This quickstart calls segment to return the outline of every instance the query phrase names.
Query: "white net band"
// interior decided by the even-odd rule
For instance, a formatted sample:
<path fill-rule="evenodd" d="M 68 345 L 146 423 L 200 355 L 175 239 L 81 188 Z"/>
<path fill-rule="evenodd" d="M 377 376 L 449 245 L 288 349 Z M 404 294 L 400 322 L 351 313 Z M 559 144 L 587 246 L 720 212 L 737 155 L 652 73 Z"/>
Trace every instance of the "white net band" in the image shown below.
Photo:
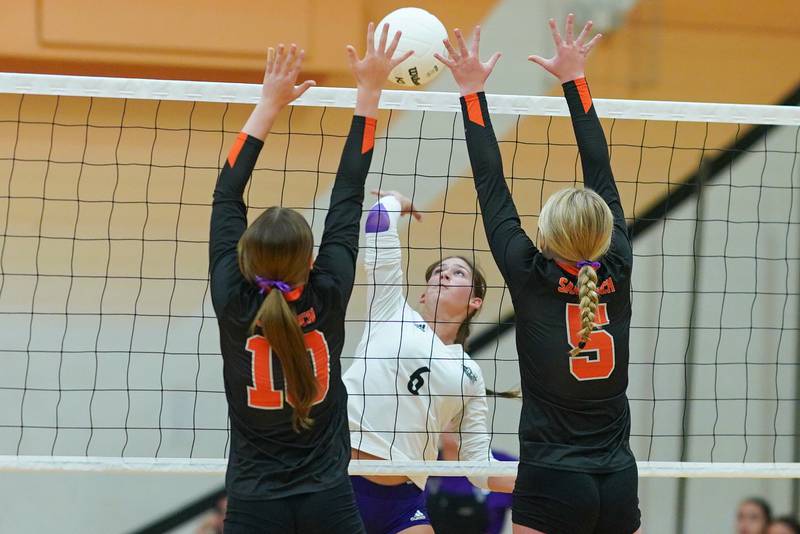
<path fill-rule="evenodd" d="M 139 458 L 85 457 L 55 456 L 0 456 L 0 472 L 85 472 L 155 474 L 163 473 L 187 475 L 224 475 L 227 464 L 227 459 Z M 781 479 L 800 478 L 800 464 L 790 463 L 649 462 L 638 462 L 639 476 L 645 478 L 748 478 Z M 374 461 L 352 460 L 348 471 L 352 475 L 366 476 L 375 475 L 432 476 L 510 476 L 516 474 L 518 462 Z"/>
<path fill-rule="evenodd" d="M 5 209 L 4 251 L 0 251 L 3 374 L 0 390 L 6 411 L 0 419 L 0 455 L 0 471 L 224 473 L 228 451 L 225 402 L 205 270 L 208 209 L 219 166 L 248 109 L 227 104 L 253 104 L 259 99 L 259 85 L 0 73 L 0 92 L 6 103 L 0 133 L 5 151 L 0 209 Z M 797 290 L 791 282 L 800 259 L 796 246 L 800 111 L 797 107 L 594 99 L 599 115 L 607 119 L 609 144 L 618 184 L 633 222 L 651 222 L 656 229 L 638 237 L 633 360 L 631 364 L 632 446 L 641 460 L 697 460 L 684 462 L 639 462 L 641 477 L 800 478 L 800 464 L 781 463 L 796 459 L 796 329 Z M 415 201 L 442 215 L 441 226 L 409 230 L 407 251 L 416 272 L 441 250 L 470 250 L 492 266 L 486 245 L 462 230 L 479 226 L 462 137 L 458 94 L 385 90 L 380 107 L 411 112 L 387 116 L 371 174 L 372 184 L 414 190 Z M 355 99 L 355 89 L 312 88 L 271 135 L 248 197 L 256 208 L 279 204 L 307 210 L 319 224 L 342 133 Z M 578 181 L 577 158 L 564 98 L 488 95 L 505 151 L 510 180 L 524 201 L 522 215 L 529 223 L 552 188 Z M 517 463 L 390 462 L 352 462 L 352 475 L 511 475 Z M 516 371 L 516 352 L 499 341 L 482 353 L 489 384 L 511 384 Z M 492 411 L 491 433 L 499 449 L 514 447 L 518 427 L 509 410 Z M 651 215 L 647 207 L 682 187 L 696 202 Z M 498 307 L 482 314 L 493 326 L 501 318 Z M 367 320 L 364 309 L 352 311 L 354 326 Z M 489 283 L 494 291 L 504 287 L 497 275 Z M 762 129 L 760 141 L 739 146 Z M 742 125 L 781 125 L 777 128 L 747 128 Z"/>
<path fill-rule="evenodd" d="M 179 81 L 6 73 L 0 73 L 0 93 L 139 99 L 256 104 L 259 99 L 261 86 L 253 84 Z M 599 118 L 692 122 L 736 123 L 758 125 L 800 125 L 800 108 L 784 106 L 603 99 L 593 99 Z M 487 95 L 490 112 L 499 114 L 533 116 L 570 116 L 566 102 L 562 97 L 511 95 Z M 393 90 L 384 90 L 381 95 L 380 108 L 396 110 L 460 112 L 460 105 L 457 94 L 444 92 L 424 92 Z M 349 88 L 333 88 L 313 87 L 292 105 L 351 108 L 355 106 L 356 90 Z"/>

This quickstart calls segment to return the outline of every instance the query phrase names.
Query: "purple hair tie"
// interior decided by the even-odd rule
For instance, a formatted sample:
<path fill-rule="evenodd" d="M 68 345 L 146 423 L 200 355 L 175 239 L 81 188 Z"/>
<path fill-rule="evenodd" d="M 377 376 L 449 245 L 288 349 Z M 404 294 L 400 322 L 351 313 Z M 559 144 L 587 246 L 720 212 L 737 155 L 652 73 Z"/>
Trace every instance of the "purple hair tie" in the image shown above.
<path fill-rule="evenodd" d="M 580 269 L 586 266 L 591 266 L 594 270 L 598 270 L 601 266 L 601 262 L 594 261 L 582 260 L 576 264 L 577 268 Z"/>
<path fill-rule="evenodd" d="M 260 293 L 264 294 L 272 288 L 276 288 L 280 291 L 285 294 L 291 291 L 292 289 L 290 285 L 282 281 L 278 280 L 271 280 L 260 276 L 256 276 L 255 280 L 257 284 L 260 288 Z"/>

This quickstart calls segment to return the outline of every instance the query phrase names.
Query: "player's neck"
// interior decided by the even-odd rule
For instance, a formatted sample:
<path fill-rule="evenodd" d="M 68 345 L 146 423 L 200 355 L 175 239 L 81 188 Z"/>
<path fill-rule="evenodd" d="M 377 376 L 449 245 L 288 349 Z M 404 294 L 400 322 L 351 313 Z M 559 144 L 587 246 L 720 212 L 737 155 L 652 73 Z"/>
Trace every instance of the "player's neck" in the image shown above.
<path fill-rule="evenodd" d="M 460 327 L 460 323 L 453 319 L 446 317 L 442 317 L 440 312 L 436 318 L 436 316 L 423 307 L 421 314 L 428 325 L 442 342 L 443 344 L 448 345 L 454 344 Z"/>

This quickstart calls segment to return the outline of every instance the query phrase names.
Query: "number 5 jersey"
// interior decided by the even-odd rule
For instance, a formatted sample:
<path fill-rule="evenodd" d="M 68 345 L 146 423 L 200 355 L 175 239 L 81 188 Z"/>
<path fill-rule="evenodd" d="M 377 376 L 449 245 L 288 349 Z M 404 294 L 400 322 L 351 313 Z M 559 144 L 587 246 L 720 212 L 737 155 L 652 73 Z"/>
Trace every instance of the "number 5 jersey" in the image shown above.
<path fill-rule="evenodd" d="M 486 234 L 492 253 L 509 289 L 516 316 L 516 335 L 523 399 L 519 429 L 520 462 L 559 469 L 593 473 L 617 472 L 635 464 L 629 445 L 630 423 L 629 403 L 625 393 L 628 381 L 629 337 L 631 314 L 630 283 L 633 256 L 622 207 L 611 169 L 605 137 L 584 78 L 563 85 L 581 158 L 585 186 L 597 192 L 610 207 L 614 220 L 611 245 L 597 272 L 600 305 L 594 321 L 596 326 L 582 352 L 572 358 L 569 353 L 579 342 L 580 321 L 577 292 L 577 270 L 574 265 L 561 264 L 544 256 L 525 233 L 504 178 L 501 156 L 489 116 L 485 95 L 481 93 L 467 95 L 461 99 L 467 145 Z"/>

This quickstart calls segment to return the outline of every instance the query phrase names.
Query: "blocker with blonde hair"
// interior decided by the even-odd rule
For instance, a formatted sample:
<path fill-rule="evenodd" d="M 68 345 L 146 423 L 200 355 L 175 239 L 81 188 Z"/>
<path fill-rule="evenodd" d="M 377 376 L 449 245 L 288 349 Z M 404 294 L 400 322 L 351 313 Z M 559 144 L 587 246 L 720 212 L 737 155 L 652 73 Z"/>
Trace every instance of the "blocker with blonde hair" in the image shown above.
<path fill-rule="evenodd" d="M 553 194 L 540 211 L 538 247 L 525 232 L 505 179 L 502 157 L 491 122 L 484 84 L 498 54 L 485 63 L 480 61 L 477 30 L 470 50 L 457 30 L 458 48 L 449 48 L 450 57 L 439 59 L 451 69 L 460 90 L 466 141 L 486 236 L 493 256 L 513 302 L 523 405 L 519 423 L 520 461 L 514 492 L 513 519 L 515 529 L 539 532 L 638 532 L 641 522 L 638 504 L 637 467 L 630 445 L 631 413 L 626 393 L 630 353 L 632 248 L 623 208 L 611 167 L 608 147 L 584 73 L 585 58 L 598 36 L 588 39 L 591 22 L 575 38 L 573 14 L 568 16 L 563 39 L 553 19 L 549 23 L 557 53 L 549 59 L 534 55 L 528 58 L 558 78 L 562 85 L 580 155 L 583 189 L 571 188 Z"/>
<path fill-rule="evenodd" d="M 608 251 L 611 241 L 613 222 L 613 216 L 610 209 L 602 197 L 590 189 L 568 188 L 555 193 L 550 197 L 541 210 L 539 219 L 540 249 L 545 255 L 568 263 L 581 264 L 577 282 L 581 321 L 580 340 L 579 345 L 571 349 L 570 354 L 575 357 L 585 346 L 595 325 L 599 296 L 597 291 L 598 275 L 592 264 Z"/>

